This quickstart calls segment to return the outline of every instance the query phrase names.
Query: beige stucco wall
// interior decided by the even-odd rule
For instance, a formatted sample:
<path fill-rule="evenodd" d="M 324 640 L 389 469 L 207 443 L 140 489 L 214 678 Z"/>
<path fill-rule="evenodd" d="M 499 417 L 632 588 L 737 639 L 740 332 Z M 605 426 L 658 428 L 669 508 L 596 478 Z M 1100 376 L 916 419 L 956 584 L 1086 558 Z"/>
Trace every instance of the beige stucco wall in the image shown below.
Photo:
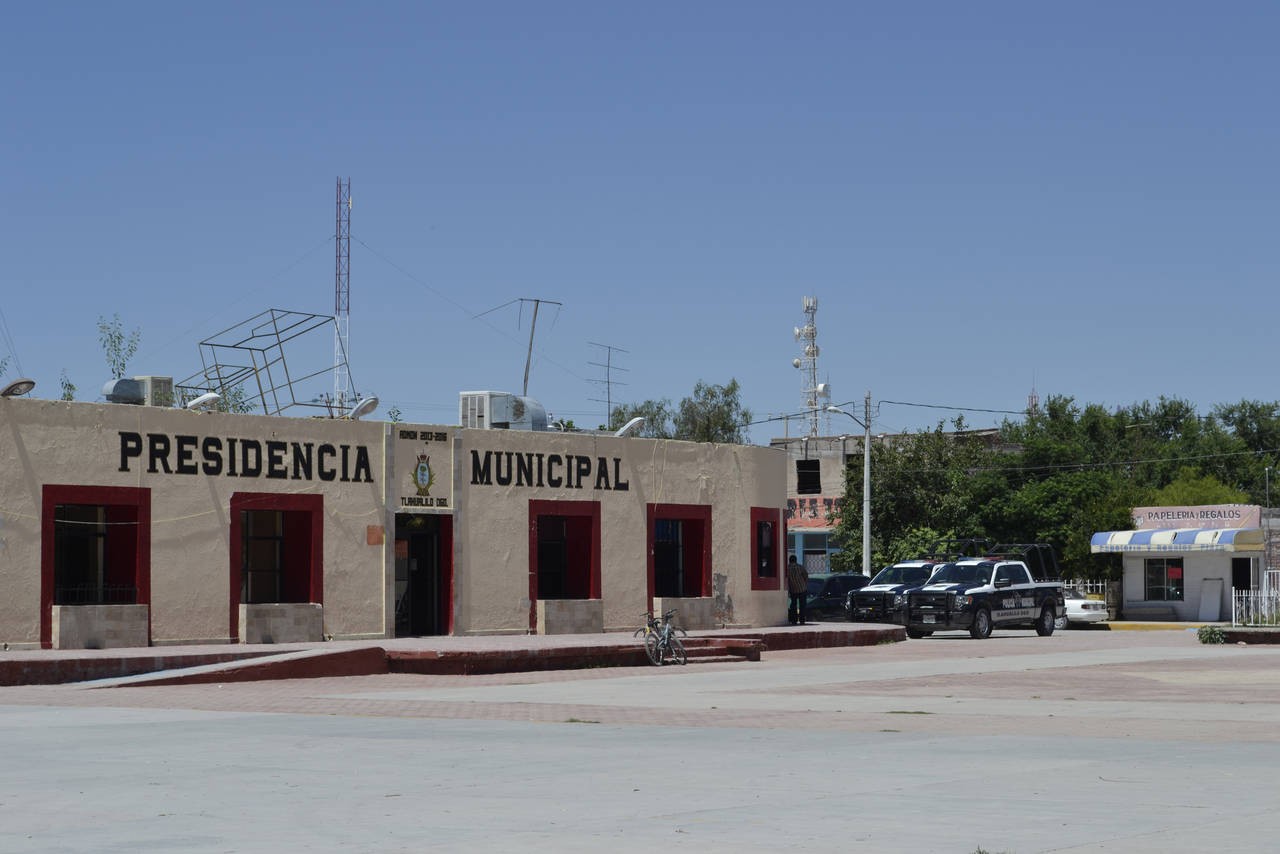
<path fill-rule="evenodd" d="M 711 506 L 712 577 L 720 611 L 732 625 L 773 625 L 785 618 L 785 596 L 780 591 L 751 591 L 751 507 L 785 508 L 785 453 L 775 449 L 578 434 L 435 428 L 430 443 L 402 438 L 415 425 L 190 412 L 178 409 L 29 399 L 0 399 L 0 612 L 0 641 L 22 648 L 40 645 L 41 503 L 44 485 L 148 488 L 151 502 L 151 643 L 230 642 L 230 501 L 234 492 L 323 495 L 324 634 L 335 638 L 383 637 L 393 634 L 394 522 L 406 496 L 419 497 L 407 466 L 428 448 L 437 477 L 430 490 L 435 512 L 453 515 L 453 630 L 455 634 L 529 631 L 529 500 L 600 501 L 601 595 L 604 629 L 634 629 L 647 607 L 647 503 L 692 504 Z M 121 467 L 121 433 L 168 435 L 174 445 L 167 458 L 176 469 L 176 436 L 217 437 L 226 448 L 228 438 L 306 444 L 363 447 L 368 451 L 371 483 L 295 479 L 286 453 L 287 478 L 231 476 L 226 466 L 217 474 L 148 471 L 147 449 Z M 615 469 L 628 488 L 596 489 L 594 473 L 581 487 L 472 485 L 472 450 L 570 455 L 607 460 L 611 488 Z"/>
<path fill-rule="evenodd" d="M 775 449 L 565 433 L 532 433 L 511 431 L 459 430 L 454 466 L 457 509 L 455 529 L 455 633 L 525 632 L 529 625 L 529 500 L 599 501 L 601 522 L 601 593 L 606 631 L 635 628 L 648 606 L 646 504 L 653 503 L 711 505 L 712 587 L 722 591 L 723 605 L 731 606 L 732 625 L 773 625 L 785 619 L 785 595 L 777 591 L 751 591 L 751 507 L 778 508 L 780 518 L 785 502 L 785 454 Z M 578 489 L 562 483 L 561 487 L 473 483 L 473 451 L 482 459 L 485 452 L 585 456 L 596 462 L 592 474 Z M 600 457 L 605 459 L 613 488 L 614 458 L 627 490 L 595 488 L 595 473 Z"/>
<path fill-rule="evenodd" d="M 325 632 L 338 638 L 383 635 L 384 545 L 367 546 L 367 527 L 383 525 L 383 427 L 382 423 L 203 413 L 167 408 L 22 399 L 0 399 L 0 579 L 6 594 L 0 598 L 0 639 L 21 646 L 40 642 L 40 520 L 42 487 L 47 484 L 147 488 L 151 490 L 151 592 L 152 642 L 229 642 L 230 499 L 234 492 L 323 494 Z M 223 439 L 234 438 L 367 447 L 373 483 L 322 481 L 314 470 L 312 480 L 230 476 L 225 465 L 220 475 L 147 472 L 147 450 L 121 471 L 121 431 L 141 434 L 190 435 Z"/>

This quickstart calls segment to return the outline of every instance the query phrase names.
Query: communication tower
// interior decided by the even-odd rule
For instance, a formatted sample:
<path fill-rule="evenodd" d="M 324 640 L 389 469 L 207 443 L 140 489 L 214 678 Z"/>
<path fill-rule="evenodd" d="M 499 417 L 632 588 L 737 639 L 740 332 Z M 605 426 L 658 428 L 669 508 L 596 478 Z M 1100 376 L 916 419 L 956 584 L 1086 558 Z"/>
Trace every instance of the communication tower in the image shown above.
<path fill-rule="evenodd" d="M 335 260 L 335 295 L 334 380 L 333 401 L 338 411 L 345 411 L 354 401 L 350 391 L 348 361 L 349 356 L 350 228 L 350 217 L 352 204 L 349 177 L 345 183 L 338 176 L 336 197 Z"/>
<path fill-rule="evenodd" d="M 793 360 L 793 366 L 802 372 L 805 398 L 805 408 L 809 415 L 809 423 L 808 436 L 815 437 L 819 435 L 819 411 L 825 406 L 823 402 L 831 397 L 829 383 L 818 383 L 818 364 L 819 348 L 816 342 L 817 334 L 815 319 L 818 305 L 818 297 L 803 297 L 804 325 L 794 329 L 795 340 L 802 345 L 802 356 Z"/>

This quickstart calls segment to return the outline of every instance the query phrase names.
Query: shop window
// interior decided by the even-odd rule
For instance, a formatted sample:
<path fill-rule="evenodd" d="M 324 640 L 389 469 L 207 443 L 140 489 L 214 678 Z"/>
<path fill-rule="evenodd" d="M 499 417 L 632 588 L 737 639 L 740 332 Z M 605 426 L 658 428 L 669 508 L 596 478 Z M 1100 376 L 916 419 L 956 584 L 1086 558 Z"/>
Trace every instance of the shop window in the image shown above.
<path fill-rule="evenodd" d="M 530 501 L 530 551 L 531 599 L 600 599 L 600 516 L 599 502 L 553 501 Z"/>
<path fill-rule="evenodd" d="M 777 508 L 751 508 L 751 526 L 750 533 L 752 568 L 752 589 L 765 590 L 775 590 L 780 588 L 779 570 L 780 558 L 780 512 Z"/>
<path fill-rule="evenodd" d="M 231 541 L 231 637 L 238 636 L 238 605 L 276 603 L 323 603 L 323 497 L 319 495 L 256 493 L 233 493 L 230 503 Z"/>
<path fill-rule="evenodd" d="M 660 597 L 710 597 L 710 567 L 711 563 L 710 532 L 711 507 L 704 505 L 648 504 L 647 509 L 650 595 Z"/>
<path fill-rule="evenodd" d="M 140 488 L 45 485 L 42 492 L 41 621 L 41 645 L 47 648 L 52 645 L 52 605 L 75 605 L 150 604 L 150 490 Z"/>
<path fill-rule="evenodd" d="M 1145 559 L 1145 589 L 1144 598 L 1149 601 L 1183 601 L 1184 595 L 1183 558 L 1176 558 Z"/>

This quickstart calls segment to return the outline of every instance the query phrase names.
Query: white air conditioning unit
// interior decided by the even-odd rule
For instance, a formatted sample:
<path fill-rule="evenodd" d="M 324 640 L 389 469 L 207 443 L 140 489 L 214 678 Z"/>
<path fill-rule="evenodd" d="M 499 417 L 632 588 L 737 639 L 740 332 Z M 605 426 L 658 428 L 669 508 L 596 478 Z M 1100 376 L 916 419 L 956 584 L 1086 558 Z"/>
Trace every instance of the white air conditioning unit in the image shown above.
<path fill-rule="evenodd" d="M 173 381 L 172 376 L 135 376 L 133 380 L 142 384 L 144 405 L 152 406 L 171 407 L 175 404 Z"/>
<path fill-rule="evenodd" d="M 476 429 L 504 429 L 545 431 L 547 427 L 547 417 L 545 408 L 533 398 L 494 391 L 471 391 L 460 393 L 460 427 Z"/>

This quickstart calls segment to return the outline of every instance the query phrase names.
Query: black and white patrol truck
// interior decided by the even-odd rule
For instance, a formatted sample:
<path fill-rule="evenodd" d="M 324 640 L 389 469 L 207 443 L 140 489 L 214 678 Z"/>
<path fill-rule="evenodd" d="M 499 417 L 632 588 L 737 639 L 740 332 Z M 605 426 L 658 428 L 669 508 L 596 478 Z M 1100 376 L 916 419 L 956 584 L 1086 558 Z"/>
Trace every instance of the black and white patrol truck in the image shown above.
<path fill-rule="evenodd" d="M 927 584 L 907 593 L 903 621 L 910 638 L 922 638 L 937 631 L 968 630 L 973 638 L 989 638 L 993 627 L 1034 627 L 1040 636 L 1052 635 L 1058 617 L 1065 613 L 1063 590 L 1055 553 L 1050 544 L 1008 544 L 996 547 L 984 556 L 963 559 L 938 567 Z"/>
<path fill-rule="evenodd" d="M 884 568 L 872 579 L 871 583 L 848 594 L 846 605 L 846 614 L 849 620 L 855 622 L 893 623 L 901 624 L 907 592 L 927 583 L 932 573 L 943 562 L 931 559 L 922 559 L 900 562 Z"/>

